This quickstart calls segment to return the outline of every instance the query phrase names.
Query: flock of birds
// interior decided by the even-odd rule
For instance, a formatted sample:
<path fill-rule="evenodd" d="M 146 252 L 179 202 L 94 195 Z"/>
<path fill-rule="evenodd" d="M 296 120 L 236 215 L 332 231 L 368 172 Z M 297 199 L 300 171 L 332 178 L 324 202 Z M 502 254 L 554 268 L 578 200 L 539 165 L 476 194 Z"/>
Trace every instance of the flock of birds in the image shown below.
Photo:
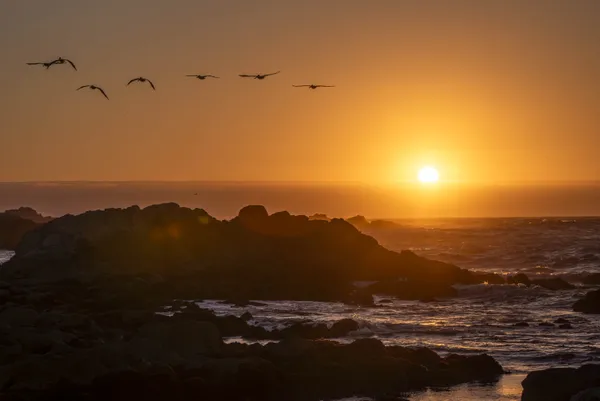
<path fill-rule="evenodd" d="M 52 61 L 44 62 L 30 62 L 26 65 L 35 66 L 39 65 L 47 69 L 48 69 L 55 65 L 63 65 L 68 63 L 77 72 L 77 67 L 73 61 L 60 57 Z M 265 74 L 240 74 L 239 77 L 263 80 L 268 77 L 279 74 L 282 71 L 277 71 L 277 72 Z M 126 86 L 136 82 L 143 83 L 148 83 L 153 90 L 157 90 L 154 84 L 149 78 L 141 77 L 134 78 L 129 81 Z M 76 89 L 78 91 L 85 88 L 89 88 L 91 90 L 98 90 L 107 100 L 109 98 L 105 91 L 101 87 L 91 84 L 89 85 L 83 85 Z M 291 85 L 294 87 L 306 87 L 313 90 L 320 88 L 333 88 L 333 85 L 325 85 L 307 84 L 305 85 Z M 200 80 L 204 80 L 208 78 L 219 79 L 220 77 L 208 74 L 205 75 L 199 74 L 186 75 L 186 76 L 196 78 Z"/>

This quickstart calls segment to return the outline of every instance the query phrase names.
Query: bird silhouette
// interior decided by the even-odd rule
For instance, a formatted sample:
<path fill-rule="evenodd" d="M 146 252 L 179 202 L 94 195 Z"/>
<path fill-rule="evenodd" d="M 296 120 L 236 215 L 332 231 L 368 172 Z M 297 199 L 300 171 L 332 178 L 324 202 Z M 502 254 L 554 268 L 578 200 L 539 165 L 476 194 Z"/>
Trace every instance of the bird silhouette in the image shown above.
<path fill-rule="evenodd" d="M 243 78 L 251 78 L 255 79 L 264 80 L 266 77 L 278 74 L 282 71 L 277 71 L 277 72 L 266 74 L 255 74 L 251 75 L 245 74 L 240 74 L 239 76 Z"/>
<path fill-rule="evenodd" d="M 331 88 L 336 86 L 328 85 L 319 85 L 311 84 L 309 85 L 291 85 L 294 87 L 307 87 L 310 89 L 314 90 L 318 88 Z"/>
<path fill-rule="evenodd" d="M 45 67 L 46 69 L 51 68 L 49 67 L 53 65 L 53 62 L 29 62 L 25 64 L 32 66 L 37 65 L 41 65 Z"/>
<path fill-rule="evenodd" d="M 146 78 L 142 77 L 138 77 L 133 79 L 128 82 L 127 86 L 134 82 L 139 82 L 143 83 L 148 82 L 154 91 L 155 90 L 156 90 L 155 86 L 152 81 Z"/>
<path fill-rule="evenodd" d="M 101 92 L 107 100 L 108 99 L 109 99 L 104 90 L 101 88 L 97 86 L 93 85 L 84 85 L 80 87 L 76 90 L 78 91 L 84 88 L 88 88 L 92 90 L 97 90 Z"/>
<path fill-rule="evenodd" d="M 200 80 L 204 80 L 207 78 L 216 78 L 216 79 L 220 78 L 220 77 L 212 75 L 205 75 L 197 74 L 193 74 L 191 75 L 185 75 L 188 77 L 192 77 L 196 78 Z"/>
<path fill-rule="evenodd" d="M 62 58 L 63 57 L 59 57 L 59 58 L 55 60 L 50 63 L 50 66 L 57 64 L 58 65 L 68 63 L 72 66 L 75 71 L 77 71 L 77 69 L 75 65 L 71 60 Z"/>

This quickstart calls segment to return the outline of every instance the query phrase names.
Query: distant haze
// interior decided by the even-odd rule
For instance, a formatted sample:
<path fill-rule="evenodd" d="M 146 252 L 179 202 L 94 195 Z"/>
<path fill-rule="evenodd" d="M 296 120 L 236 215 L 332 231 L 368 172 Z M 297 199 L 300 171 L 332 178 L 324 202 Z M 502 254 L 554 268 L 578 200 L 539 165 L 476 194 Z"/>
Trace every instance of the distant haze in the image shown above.
<path fill-rule="evenodd" d="M 0 183 L 0 210 L 25 206 L 30 206 L 45 214 L 59 216 L 68 213 L 79 213 L 89 210 L 136 205 L 145 206 L 156 203 L 176 202 L 183 206 L 206 209 L 211 215 L 220 218 L 228 218 L 236 215 L 241 207 L 251 204 L 261 204 L 266 206 L 270 213 L 286 210 L 294 214 L 304 214 L 325 213 L 331 217 L 349 217 L 359 214 L 372 218 L 498 217 L 535 216 L 600 216 L 600 185 L 547 185 L 543 186 L 507 185 L 489 186 L 441 185 L 435 188 L 426 188 L 414 185 L 390 187 L 379 187 L 354 184 L 334 184 L 212 183 L 106 183 Z"/>
<path fill-rule="evenodd" d="M 429 163 L 439 168 L 442 181 L 491 184 L 501 182 L 600 181 L 600 22 L 600 0 L 271 0 L 0 0 L 0 181 L 118 181 L 159 180 L 358 182 L 381 185 L 413 181 L 419 168 Z M 518 213 L 508 201 L 474 198 L 458 210 L 461 214 L 486 213 L 490 204 L 504 202 L 495 214 Z M 380 207 L 376 196 L 364 202 L 368 214 L 411 214 L 404 205 Z M 75 61 L 80 71 L 57 65 L 48 70 L 25 62 L 50 60 L 62 55 Z M 556 198 L 532 194 L 548 204 L 522 209 L 523 213 L 549 213 L 556 210 Z M 156 93 L 146 85 L 125 86 L 129 79 L 143 75 L 157 84 Z M 237 74 L 269 73 L 279 70 L 283 73 L 262 81 L 238 78 Z M 94 91 L 74 91 L 83 84 L 98 84 L 108 92 L 110 102 Z M 591 203 L 572 207 L 564 198 L 563 211 L 588 213 Z M 197 73 L 216 74 L 222 79 L 201 81 L 184 76 Z M 314 91 L 290 85 L 311 83 L 337 85 Z"/>

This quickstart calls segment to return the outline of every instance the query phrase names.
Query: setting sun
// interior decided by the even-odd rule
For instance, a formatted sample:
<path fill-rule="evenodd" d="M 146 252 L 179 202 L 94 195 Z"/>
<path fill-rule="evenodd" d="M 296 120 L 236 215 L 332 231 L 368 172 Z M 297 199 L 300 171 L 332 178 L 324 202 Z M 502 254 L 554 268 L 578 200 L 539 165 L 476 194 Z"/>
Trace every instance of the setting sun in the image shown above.
<path fill-rule="evenodd" d="M 425 166 L 419 170 L 418 176 L 418 180 L 422 183 L 434 183 L 438 181 L 439 179 L 439 174 L 437 169 L 431 166 Z"/>

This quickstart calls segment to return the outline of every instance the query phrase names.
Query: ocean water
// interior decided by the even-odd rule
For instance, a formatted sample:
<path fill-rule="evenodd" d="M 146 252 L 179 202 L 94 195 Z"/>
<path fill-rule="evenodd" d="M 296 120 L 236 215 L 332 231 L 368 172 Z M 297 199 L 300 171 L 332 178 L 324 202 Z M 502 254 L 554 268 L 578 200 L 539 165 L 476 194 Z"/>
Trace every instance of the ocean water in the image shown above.
<path fill-rule="evenodd" d="M 464 385 L 445 391 L 429 391 L 411 395 L 409 399 L 413 401 L 472 400 L 519 400 L 521 392 L 520 383 L 527 373 L 534 370 L 560 366 L 577 366 L 583 363 L 600 363 L 600 316 L 579 314 L 572 311 L 572 304 L 593 287 L 583 285 L 580 281 L 586 274 L 600 272 L 600 218 L 515 218 L 498 219 L 397 220 L 395 225 L 373 225 L 362 230 L 378 239 L 381 244 L 392 250 L 410 249 L 421 255 L 455 264 L 470 269 L 507 275 L 523 272 L 531 278 L 562 277 L 576 284 L 576 289 L 556 292 L 541 288 L 510 285 L 492 285 L 458 286 L 459 297 L 431 303 L 412 301 L 396 301 L 373 308 L 352 307 L 335 303 L 301 302 L 267 302 L 261 307 L 237 308 L 214 301 L 204 301 L 199 304 L 221 314 L 237 314 L 249 311 L 254 315 L 254 324 L 266 327 L 279 327 L 302 321 L 331 322 L 348 317 L 359 321 L 362 329 L 339 341 L 347 342 L 360 337 L 377 337 L 385 343 L 406 346 L 426 346 L 442 354 L 455 353 L 468 354 L 487 353 L 493 356 L 511 373 L 494 385 Z M 573 329 L 559 329 L 557 324 L 552 327 L 539 326 L 540 323 L 551 323 L 560 318 L 568 320 Z M 515 327 L 518 322 L 527 322 L 530 327 Z"/>
<path fill-rule="evenodd" d="M 574 289 L 554 292 L 541 288 L 510 285 L 491 285 L 459 286 L 459 297 L 430 303 L 414 301 L 395 301 L 372 308 L 353 307 L 337 303 L 301 302 L 264 302 L 265 306 L 238 308 L 215 301 L 204 301 L 199 304 L 220 314 L 240 315 L 249 310 L 255 318 L 251 323 L 269 328 L 280 327 L 302 321 L 332 322 L 348 317 L 360 322 L 360 330 L 338 341 L 348 342 L 361 337 L 375 337 L 387 344 L 407 346 L 426 346 L 442 354 L 455 353 L 468 354 L 489 353 L 511 372 L 494 385 L 469 384 L 444 391 L 431 390 L 407 396 L 412 401 L 473 400 L 519 400 L 521 391 L 520 382 L 529 371 L 558 366 L 577 366 L 583 363 L 600 362 L 600 316 L 579 314 L 572 311 L 572 304 L 593 287 L 583 285 L 579 280 L 587 274 L 600 271 L 600 218 L 515 218 L 499 219 L 396 220 L 394 225 L 372 225 L 361 230 L 375 237 L 383 245 L 392 250 L 411 249 L 420 255 L 452 263 L 470 269 L 507 275 L 522 272 L 531 277 L 564 277 L 578 286 Z M 572 323 L 572 329 L 538 326 L 561 318 Z M 0 263 L 11 255 L 0 251 Z M 527 322 L 529 327 L 515 327 L 517 322 Z M 237 337 L 227 341 L 244 341 Z"/>
<path fill-rule="evenodd" d="M 10 251 L 0 250 L 0 265 L 1 265 L 9 260 L 14 254 L 14 252 Z"/>

